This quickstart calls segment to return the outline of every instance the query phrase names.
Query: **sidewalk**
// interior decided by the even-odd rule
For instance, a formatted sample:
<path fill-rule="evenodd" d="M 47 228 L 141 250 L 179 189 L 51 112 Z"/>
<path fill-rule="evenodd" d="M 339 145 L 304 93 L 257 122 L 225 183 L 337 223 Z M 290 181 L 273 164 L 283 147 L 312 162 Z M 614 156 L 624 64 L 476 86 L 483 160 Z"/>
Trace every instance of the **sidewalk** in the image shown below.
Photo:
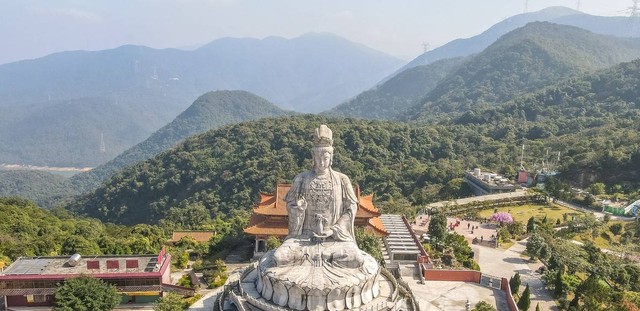
<path fill-rule="evenodd" d="M 533 309 L 538 302 L 542 310 L 559 310 L 550 293 L 545 287 L 540 275 L 534 271 L 542 265 L 541 263 L 530 263 L 527 259 L 520 257 L 526 248 L 526 240 L 517 242 L 507 250 L 475 246 L 472 246 L 475 252 L 479 253 L 479 258 L 478 262 L 481 268 L 481 272 L 499 277 L 510 278 L 514 275 L 516 271 L 520 273 L 521 279 L 521 286 L 519 293 L 523 292 L 526 285 L 529 284 L 531 293 L 531 305 Z"/>

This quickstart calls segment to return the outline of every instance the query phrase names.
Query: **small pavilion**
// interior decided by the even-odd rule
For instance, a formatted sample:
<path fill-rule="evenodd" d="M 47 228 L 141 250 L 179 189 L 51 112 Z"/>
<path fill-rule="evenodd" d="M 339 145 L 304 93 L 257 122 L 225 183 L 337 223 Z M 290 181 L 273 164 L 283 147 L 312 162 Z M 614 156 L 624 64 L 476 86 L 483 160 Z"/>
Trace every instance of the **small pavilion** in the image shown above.
<path fill-rule="evenodd" d="M 276 194 L 267 194 L 261 193 L 259 203 L 254 207 L 248 227 L 244 229 L 244 232 L 255 236 L 255 243 L 254 256 L 261 256 L 266 250 L 266 241 L 270 236 L 274 236 L 282 240 L 288 235 L 288 213 L 284 199 L 292 185 L 288 184 L 278 184 L 276 190 Z M 362 196 L 358 186 L 354 187 L 358 200 L 358 209 L 355 218 L 355 226 L 364 228 L 367 232 L 383 238 L 389 234 L 385 229 L 383 224 L 379 216 L 381 215 L 377 208 L 373 205 L 373 194 Z"/>

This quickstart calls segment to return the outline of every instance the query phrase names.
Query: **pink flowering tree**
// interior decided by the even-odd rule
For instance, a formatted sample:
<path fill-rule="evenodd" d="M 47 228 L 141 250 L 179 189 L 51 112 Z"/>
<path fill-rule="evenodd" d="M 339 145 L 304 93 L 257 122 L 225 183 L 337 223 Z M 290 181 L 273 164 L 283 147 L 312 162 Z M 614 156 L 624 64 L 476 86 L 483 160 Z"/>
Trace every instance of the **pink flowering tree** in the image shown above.
<path fill-rule="evenodd" d="M 499 212 L 493 214 L 490 219 L 493 221 L 500 223 L 501 227 L 504 223 L 512 223 L 513 221 L 513 219 L 509 212 Z"/>

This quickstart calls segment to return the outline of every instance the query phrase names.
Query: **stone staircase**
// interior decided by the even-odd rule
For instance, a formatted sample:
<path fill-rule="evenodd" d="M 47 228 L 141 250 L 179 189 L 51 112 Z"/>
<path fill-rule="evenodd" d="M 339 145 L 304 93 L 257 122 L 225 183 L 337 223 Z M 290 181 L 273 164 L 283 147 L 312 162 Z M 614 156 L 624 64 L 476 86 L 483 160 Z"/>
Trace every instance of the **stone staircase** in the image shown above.
<path fill-rule="evenodd" d="M 490 288 L 500 289 L 501 287 L 501 278 L 489 275 L 483 273 L 481 276 L 480 285 Z"/>

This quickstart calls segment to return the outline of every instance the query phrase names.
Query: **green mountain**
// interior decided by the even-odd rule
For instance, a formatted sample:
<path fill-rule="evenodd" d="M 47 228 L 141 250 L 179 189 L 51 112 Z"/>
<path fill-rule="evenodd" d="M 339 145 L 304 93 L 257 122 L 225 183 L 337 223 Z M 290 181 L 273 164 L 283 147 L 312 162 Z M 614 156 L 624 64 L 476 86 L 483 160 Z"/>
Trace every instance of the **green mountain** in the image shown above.
<path fill-rule="evenodd" d="M 161 124 L 167 122 L 152 113 L 145 112 L 154 110 L 146 105 L 137 105 L 126 101 L 115 102 L 102 97 L 65 100 L 52 105 L 34 107 L 28 112 L 22 111 L 13 115 L 13 119 L 0 123 L 0 162 L 15 164 L 27 164 L 43 166 L 65 166 L 88 167 L 94 166 L 118 155 L 123 150 L 143 140 Z M 104 141 L 105 151 L 101 151 L 101 141 Z M 160 106 L 161 102 L 155 102 Z"/>
<path fill-rule="evenodd" d="M 76 190 L 82 193 L 93 190 L 105 179 L 114 173 L 124 168 L 145 160 L 173 147 L 187 137 L 205 132 L 222 126 L 260 118 L 278 116 L 292 113 L 283 110 L 264 99 L 245 91 L 217 91 L 207 93 L 199 97 L 191 106 L 172 121 L 154 133 L 144 141 L 127 150 L 110 161 L 90 171 L 72 176 L 71 182 Z"/>
<path fill-rule="evenodd" d="M 94 166 L 104 163 L 145 138 L 174 118 L 201 94 L 214 90 L 231 89 L 246 90 L 264 97 L 286 109 L 302 111 L 320 111 L 328 109 L 368 88 L 401 65 L 401 61 L 382 53 L 329 34 L 309 34 L 291 39 L 271 37 L 260 40 L 227 38 L 218 40 L 192 51 L 169 49 L 158 50 L 140 46 L 126 46 L 104 51 L 78 51 L 58 53 L 41 58 L 0 65 L 0 151 L 0 162 L 23 164 L 58 166 Z M 100 153 L 101 135 L 105 139 L 106 152 Z"/>
<path fill-rule="evenodd" d="M 416 102 L 423 97 L 430 91 L 444 78 L 463 63 L 464 58 L 456 58 L 437 61 L 431 64 L 410 68 L 396 75 L 382 84 L 370 90 L 364 92 L 352 99 L 328 111 L 327 114 L 332 115 L 370 119 L 392 119 L 404 113 L 410 108 L 416 105 Z"/>
<path fill-rule="evenodd" d="M 57 203 L 72 196 L 73 192 L 71 185 L 67 179 L 61 176 L 52 174 L 47 172 L 19 170 L 0 170 L 0 197 L 17 196 L 33 200 L 39 206 L 47 208 L 51 208 Z"/>
<path fill-rule="evenodd" d="M 146 161 L 125 169 L 106 181 L 100 188 L 69 205 L 70 209 L 113 222 L 129 224 L 144 222 L 154 223 L 171 215 L 179 214 L 203 206 L 215 217 L 237 211 L 250 211 L 260 191 L 273 192 L 277 182 L 289 182 L 297 173 L 311 168 L 310 148 L 313 129 L 323 122 L 334 130 L 336 154 L 334 168 L 347 174 L 368 193 L 374 192 L 380 200 L 396 199 L 402 201 L 414 195 L 417 202 L 431 195 L 439 197 L 437 188 L 422 189 L 430 183 L 445 184 L 462 170 L 469 160 L 442 159 L 448 157 L 448 151 L 442 151 L 441 145 L 460 140 L 457 132 L 427 127 L 414 127 L 404 124 L 329 118 L 307 115 L 253 121 L 229 126 L 191 137 L 177 147 Z"/>
<path fill-rule="evenodd" d="M 427 64 L 443 59 L 458 57 L 464 57 L 479 53 L 499 39 L 502 36 L 529 23 L 537 21 L 545 21 L 563 25 L 574 26 L 599 34 L 616 36 L 621 37 L 640 37 L 640 33 L 633 32 L 630 23 L 636 22 L 640 22 L 640 18 L 633 22 L 627 17 L 618 16 L 614 17 L 598 16 L 589 15 L 566 7 L 550 7 L 539 11 L 521 14 L 510 17 L 492 26 L 484 32 L 470 38 L 454 40 L 442 46 L 429 51 L 417 57 L 396 72 L 398 73 L 410 68 Z"/>
<path fill-rule="evenodd" d="M 413 119 L 426 119 L 442 113 L 464 111 L 479 105 L 493 105 L 552 84 L 566 78 L 604 68 L 640 57 L 640 39 L 627 39 L 595 34 L 575 27 L 541 22 L 535 22 L 507 34 L 482 52 L 465 63 L 447 77 L 426 96 L 419 105 L 410 110 L 406 117 Z"/>
<path fill-rule="evenodd" d="M 570 79 L 500 105 L 469 111 L 451 121 L 448 125 L 478 126 L 486 124 L 496 124 L 495 130 L 491 137 L 500 140 L 509 137 L 521 137 L 525 142 L 541 141 L 554 152 L 561 152 L 561 171 L 564 179 L 584 187 L 595 181 L 602 181 L 608 184 L 622 184 L 632 188 L 637 186 L 640 179 L 640 151 L 637 146 L 640 145 L 640 126 L 637 121 L 640 117 L 640 91 L 637 87 L 640 83 L 640 59 L 592 74 Z M 538 158 L 544 158 L 539 153 Z"/>
<path fill-rule="evenodd" d="M 289 182 L 298 173 L 312 166 L 309 153 L 311 134 L 320 123 L 328 124 L 334 131 L 336 152 L 334 168 L 349 175 L 367 193 L 375 193 L 379 207 L 392 210 L 458 196 L 465 191 L 460 178 L 465 170 L 475 167 L 487 168 L 507 176 L 516 176 L 521 144 L 526 144 L 528 159 L 543 159 L 548 150 L 561 153 L 559 168 L 561 178 L 572 183 L 585 186 L 597 180 L 619 185 L 630 199 L 639 198 L 640 126 L 637 121 L 640 116 L 640 94 L 637 86 L 640 81 L 640 60 L 577 78 L 573 78 L 508 102 L 489 107 L 475 107 L 464 114 L 450 115 L 431 123 L 417 124 L 333 118 L 307 115 L 258 120 L 225 127 L 189 138 L 175 148 L 126 169 L 110 178 L 97 190 L 69 204 L 70 209 L 108 221 L 130 224 L 143 222 L 154 223 L 167 218 L 172 219 L 205 208 L 214 217 L 249 211 L 262 192 L 273 192 L 277 182 Z"/>
<path fill-rule="evenodd" d="M 156 226 L 140 225 L 129 227 L 105 224 L 95 219 L 77 217 L 62 209 L 56 208 L 49 211 L 38 207 L 33 202 L 18 198 L 0 198 L 0 226 L 0 265 L 7 265 L 19 257 L 51 256 L 68 255 L 79 253 L 85 255 L 91 255 L 106 254 L 110 255 L 139 254 L 156 254 L 168 237 L 163 229 Z"/>

